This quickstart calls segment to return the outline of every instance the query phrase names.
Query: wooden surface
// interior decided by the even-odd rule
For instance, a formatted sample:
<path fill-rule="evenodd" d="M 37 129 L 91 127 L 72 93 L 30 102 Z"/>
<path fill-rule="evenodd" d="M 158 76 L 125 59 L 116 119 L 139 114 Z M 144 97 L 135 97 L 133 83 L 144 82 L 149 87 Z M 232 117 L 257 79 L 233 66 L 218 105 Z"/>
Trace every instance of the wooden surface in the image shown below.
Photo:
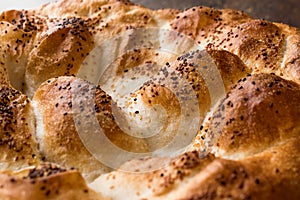
<path fill-rule="evenodd" d="M 176 8 L 183 9 L 194 6 L 200 5 L 209 6 L 217 8 L 230 8 L 244 11 L 252 16 L 256 18 L 264 19 L 277 22 L 282 22 L 300 28 L 300 0 L 131 0 L 132 2 L 139 3 L 147 7 L 155 9 L 162 8 Z"/>

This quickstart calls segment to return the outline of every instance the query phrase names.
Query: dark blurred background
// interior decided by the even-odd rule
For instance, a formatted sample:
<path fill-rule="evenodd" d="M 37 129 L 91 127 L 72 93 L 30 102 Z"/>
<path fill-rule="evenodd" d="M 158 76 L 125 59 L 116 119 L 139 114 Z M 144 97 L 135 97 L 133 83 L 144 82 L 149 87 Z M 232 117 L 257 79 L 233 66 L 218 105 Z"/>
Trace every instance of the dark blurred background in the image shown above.
<path fill-rule="evenodd" d="M 171 8 L 184 9 L 189 7 L 202 5 L 207 6 L 218 8 L 229 8 L 234 9 L 241 10 L 249 14 L 255 18 L 264 19 L 276 22 L 281 22 L 300 28 L 300 0 L 131 0 L 132 2 L 141 4 L 149 8 L 155 9 L 164 8 Z"/>

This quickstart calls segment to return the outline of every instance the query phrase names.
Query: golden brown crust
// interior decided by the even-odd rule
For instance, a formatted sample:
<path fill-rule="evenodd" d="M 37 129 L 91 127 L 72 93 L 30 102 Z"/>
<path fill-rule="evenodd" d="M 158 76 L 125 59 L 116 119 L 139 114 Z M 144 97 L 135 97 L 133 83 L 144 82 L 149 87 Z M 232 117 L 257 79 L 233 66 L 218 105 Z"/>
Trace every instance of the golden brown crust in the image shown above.
<path fill-rule="evenodd" d="M 93 48 L 93 44 L 90 33 L 88 31 L 83 25 L 83 20 L 76 18 L 73 18 L 59 21 L 57 26 L 49 29 L 50 33 L 46 33 L 46 37 L 42 38 L 30 53 L 30 56 L 27 61 L 25 78 L 26 82 L 25 92 L 31 96 L 32 96 L 40 84 L 48 79 L 58 76 L 70 76 L 76 74 L 85 58 L 92 49 Z"/>
<path fill-rule="evenodd" d="M 297 74 L 299 67 L 298 63 L 296 62 L 297 58 L 297 47 L 299 42 L 299 38 L 294 38 L 293 34 L 286 34 L 291 30 L 292 33 L 293 28 L 285 27 L 285 29 L 279 27 L 273 23 L 260 20 L 252 20 L 252 21 L 242 24 L 236 27 L 230 32 L 228 32 L 228 36 L 224 35 L 222 39 L 214 45 L 218 48 L 224 49 L 234 53 L 239 56 L 244 63 L 256 73 L 274 73 L 279 76 L 299 82 L 299 74 Z M 284 62 L 285 58 L 296 59 L 290 63 L 288 62 Z"/>
<path fill-rule="evenodd" d="M 127 151 L 140 152 L 147 152 L 147 144 L 142 139 L 134 138 L 124 133 L 117 125 L 112 114 L 112 100 L 105 92 L 85 81 L 72 77 L 61 77 L 50 79 L 39 87 L 33 99 L 35 105 L 37 118 L 40 119 L 37 135 L 38 139 L 41 144 L 41 150 L 47 161 L 53 162 L 68 167 L 78 167 L 80 171 L 84 174 L 85 178 L 90 181 L 101 174 L 109 171 L 109 168 L 92 156 L 85 147 L 80 138 L 75 124 L 76 116 L 81 113 L 87 116 L 84 122 L 76 122 L 79 123 L 85 123 L 87 132 L 92 123 L 91 119 L 95 114 L 100 126 L 108 138 L 116 145 Z M 90 98 L 93 100 L 93 91 L 96 99 L 90 104 L 83 102 Z M 80 96 L 73 97 L 75 94 Z M 72 107 L 76 104 L 76 108 Z"/>
<path fill-rule="evenodd" d="M 240 12 L 229 10 L 217 10 L 204 7 L 198 7 L 196 8 L 192 8 L 178 15 L 175 20 L 171 22 L 171 27 L 176 30 L 185 34 L 196 40 L 201 45 L 206 46 L 211 43 L 216 48 L 222 50 L 226 50 L 235 54 L 251 69 L 255 72 L 275 73 L 279 76 L 299 82 L 299 64 L 298 60 L 299 54 L 299 31 L 286 25 L 259 20 L 253 20 L 248 16 Z"/>
<path fill-rule="evenodd" d="M 300 42 L 300 35 L 299 37 L 300 32 L 298 29 L 287 26 L 289 25 L 283 24 L 275 23 L 282 31 L 285 36 L 285 46 L 286 46 L 284 54 L 283 59 L 281 64 L 282 72 L 285 76 L 290 76 L 292 80 L 294 80 L 298 83 L 299 83 L 300 71 Z"/>
<path fill-rule="evenodd" d="M 236 26 L 240 24 L 251 20 L 252 18 L 242 12 L 224 9 L 225 10 L 218 10 L 206 7 L 199 6 L 201 7 L 197 7 L 191 8 L 185 11 L 178 14 L 174 20 L 170 22 L 172 28 L 177 31 L 189 36 L 196 40 L 199 45 L 205 46 L 210 43 L 214 43 L 219 40 L 222 35 L 226 35 L 229 30 Z"/>
<path fill-rule="evenodd" d="M 226 37 L 226 39 L 224 35 L 220 42 L 215 44 L 216 47 L 228 50 L 228 51 L 233 52 L 237 55 L 250 67 L 256 72 L 278 72 L 278 76 L 280 74 L 279 69 L 275 67 L 280 65 L 284 49 L 284 36 L 281 31 L 280 28 L 273 24 L 273 23 L 260 20 L 252 20 L 252 21 L 241 24 L 233 29 Z"/>
<path fill-rule="evenodd" d="M 173 140 L 176 135 L 176 131 L 179 126 L 180 122 L 181 109 L 179 100 L 173 92 L 169 89 L 156 83 L 150 81 L 144 84 L 138 91 L 133 94 L 130 102 L 130 106 L 132 111 L 137 111 L 137 117 L 140 117 L 141 121 L 137 123 L 143 123 L 143 119 L 145 121 L 149 119 L 153 122 L 161 122 L 159 118 L 151 117 L 147 119 L 146 116 L 143 116 L 143 113 L 148 112 L 152 108 L 157 108 L 166 112 L 166 116 L 164 120 L 163 126 L 162 126 L 160 131 L 156 134 L 151 137 L 145 139 L 151 151 L 159 149 L 169 144 L 169 142 Z M 145 110 L 139 109 L 140 110 L 135 109 L 135 104 L 145 104 Z M 154 134 L 151 131 L 144 129 L 144 134 Z M 150 127 L 154 130 L 155 130 L 155 127 Z"/>
<path fill-rule="evenodd" d="M 85 182 L 85 181 L 78 171 L 74 170 L 68 170 L 59 167 L 52 164 L 44 164 L 44 165 L 37 167 L 25 169 L 21 171 L 16 172 L 12 172 L 8 171 L 0 173 L 0 198 L 4 200 L 22 200 L 37 199 L 41 200 L 46 199 L 56 200 L 61 199 L 70 199 L 79 200 L 83 199 L 92 200 L 99 200 L 104 199 L 100 195 L 89 189 Z"/>
<path fill-rule="evenodd" d="M 227 92 L 235 82 L 236 83 L 240 78 L 244 77 L 251 72 L 239 58 L 235 55 L 229 52 L 222 50 L 215 50 L 208 47 L 206 52 L 197 51 L 189 53 L 179 57 L 175 62 L 170 64 L 173 69 L 181 74 L 192 85 L 194 90 L 197 95 L 199 102 L 203 109 L 203 111 L 199 111 L 205 115 L 212 105 L 210 101 L 209 92 L 207 86 L 207 81 L 204 77 L 205 73 L 211 73 L 212 78 L 215 78 L 216 75 L 212 74 L 213 73 L 212 68 L 216 67 L 218 69 L 218 73 L 220 73 L 220 79 L 221 77 L 225 88 Z"/>
<path fill-rule="evenodd" d="M 31 102 L 27 97 L 20 92 L 8 86 L 4 85 L 0 85 L 0 150 L 1 154 L 0 159 L 0 170 L 10 169 L 15 170 L 20 169 L 24 167 L 34 165 L 39 162 L 39 153 L 37 147 L 37 143 L 35 139 L 35 120 L 33 116 L 33 112 Z"/>
<path fill-rule="evenodd" d="M 248 69 L 239 57 L 227 51 L 223 50 L 215 50 L 207 48 L 208 52 L 219 71 L 223 81 L 226 91 L 229 91 L 234 84 L 238 82 L 238 80 L 244 77 L 252 71 Z"/>
<path fill-rule="evenodd" d="M 166 168 L 149 173 L 127 173 L 120 170 L 101 177 L 94 183 L 91 186 L 101 192 L 105 196 L 115 199 L 121 199 L 125 194 L 128 195 L 128 199 L 221 199 L 227 198 L 236 199 L 262 198 L 263 199 L 283 199 L 281 198 L 295 199 L 299 199 L 299 165 L 300 161 L 297 155 L 299 152 L 299 138 L 291 138 L 282 143 L 269 148 L 262 152 L 250 157 L 236 161 L 219 158 L 209 155 L 204 158 L 199 156 L 199 152 L 189 152 L 173 160 Z M 297 153 L 292 156 L 289 152 Z M 150 164 L 156 161 L 148 161 Z M 130 163 L 133 167 L 136 163 Z"/>
<path fill-rule="evenodd" d="M 124 0 L 64 0 L 29 11 L 8 11 L 0 14 L 0 58 L 1 98 L 0 149 L 3 153 L 0 166 L 15 169 L 36 163 L 33 154 L 38 155 L 37 144 L 33 138 L 34 134 L 33 117 L 31 104 L 27 97 L 9 86 L 10 85 L 31 97 L 35 91 L 34 101 L 37 123 L 37 136 L 41 151 L 47 161 L 55 162 L 66 167 L 77 167 L 87 180 L 91 181 L 99 175 L 110 170 L 90 154 L 84 146 L 78 135 L 74 121 L 76 113 L 73 107 L 76 100 L 72 99 L 72 88 L 80 86 L 82 94 L 86 95 L 86 89 L 91 87 L 95 90 L 96 102 L 92 102 L 96 112 L 87 114 L 95 114 L 99 123 L 107 137 L 116 145 L 128 151 L 147 152 L 163 145 L 171 139 L 172 133 L 165 128 L 161 141 L 137 139 L 125 134 L 114 119 L 113 106 L 117 106 L 103 90 L 84 81 L 70 76 L 76 76 L 84 60 L 92 50 L 103 42 L 127 30 L 155 27 L 177 31 L 186 35 L 206 50 L 219 71 L 228 95 L 219 105 L 218 109 L 200 129 L 193 148 L 198 150 L 203 148 L 203 140 L 215 134 L 215 124 L 220 130 L 221 136 L 208 156 L 201 157 L 199 152 L 190 152 L 173 159 L 166 168 L 143 174 L 128 174 L 119 170 L 102 176 L 91 186 L 105 196 L 117 199 L 249 199 L 253 198 L 268 199 L 299 199 L 300 173 L 299 147 L 300 47 L 300 34 L 298 29 L 282 24 L 253 19 L 242 12 L 225 9 L 220 10 L 204 7 L 195 7 L 184 11 L 174 10 L 163 10 L 153 11 Z M 88 190 L 79 172 L 61 171 L 53 176 L 50 168 L 50 177 L 34 177 L 35 185 L 27 178 L 22 179 L 18 174 L 7 172 L 0 174 L 0 199 L 28 198 L 49 199 L 103 199 Z M 164 68 L 179 75 L 191 85 L 197 97 L 202 121 L 213 105 L 209 96 L 209 91 L 201 73 L 196 73 L 196 66 L 190 54 L 184 55 L 174 61 L 174 57 L 158 54 L 153 47 L 145 49 L 131 49 L 113 62 L 116 74 L 106 71 L 104 80 L 108 80 L 113 77 L 107 84 L 100 82 L 102 87 L 108 87 L 111 82 L 118 80 L 137 65 L 157 64 L 162 65 L 169 62 Z M 179 103 L 173 93 L 163 86 L 153 82 L 149 82 L 131 95 L 127 112 L 143 119 L 133 104 L 142 105 L 144 110 L 150 109 L 153 104 L 161 105 L 167 112 L 169 123 L 176 127 L 180 114 Z M 145 165 L 152 165 L 162 160 L 154 158 L 128 162 L 125 167 L 136 167 L 138 173 L 141 162 Z M 219 127 L 217 118 L 223 118 L 223 126 Z M 60 187 L 63 193 L 53 192 Z M 66 75 L 71 77 L 53 78 Z M 117 49 L 112 54 L 125 49 Z M 90 125 L 87 119 L 86 128 Z M 141 71 L 136 75 L 143 75 Z M 45 171 L 49 172 L 49 165 Z M 169 162 L 169 158 L 163 159 Z"/>
<path fill-rule="evenodd" d="M 88 173 L 94 171 L 106 172 L 109 170 L 91 155 L 86 149 L 82 143 L 77 133 L 75 124 L 72 115 L 72 94 L 70 90 L 72 88 L 71 83 L 71 77 L 69 78 L 63 78 L 59 81 L 55 79 L 46 82 L 40 86 L 33 99 L 35 106 L 36 117 L 38 122 L 37 127 L 37 138 L 40 143 L 40 149 L 45 158 L 46 161 L 53 162 L 69 168 L 74 167 L 78 167 L 81 172 L 89 178 L 92 178 L 96 175 Z M 78 161 L 80 161 L 80 166 L 78 166 Z"/>
<path fill-rule="evenodd" d="M 5 84 L 5 85 L 9 84 L 9 80 L 6 65 L 5 67 L 3 62 L 1 62 L 0 65 L 0 84 Z"/>
<path fill-rule="evenodd" d="M 299 159 L 293 156 L 290 156 L 288 152 L 291 151 L 298 152 L 297 146 L 299 145 L 299 139 L 293 138 L 278 146 L 275 146 L 253 157 L 238 161 L 234 161 L 221 159 L 217 159 L 207 166 L 207 168 L 192 178 L 192 179 L 185 187 L 181 187 L 175 194 L 177 199 L 222 199 L 226 198 L 239 199 L 259 198 L 266 199 L 283 199 L 281 198 L 295 199 L 299 198 L 299 194 L 297 190 L 299 189 L 299 171 L 297 170 L 297 165 L 299 165 Z M 206 177 L 205 172 L 208 172 L 208 177 Z M 286 181 L 292 179 L 295 181 Z"/>
<path fill-rule="evenodd" d="M 19 28 L 24 24 L 16 24 L 19 17 L 15 19 L 14 18 L 15 15 L 19 16 L 20 12 L 18 11 L 11 11 L 7 12 L 1 13 L 1 17 L 0 28 L 1 26 L 0 39 L 1 42 L 0 49 L 1 58 L 0 56 L 1 66 L 5 68 L 9 77 L 9 83 L 22 92 L 25 82 L 24 76 L 25 74 L 25 68 L 29 54 L 30 50 L 32 49 L 32 45 L 33 41 L 31 39 L 35 37 L 35 33 L 31 32 L 28 27 L 27 30 Z"/>
<path fill-rule="evenodd" d="M 67 0 L 63 0 L 61 1 L 49 4 L 46 4 L 37 9 L 30 11 L 33 13 L 31 14 L 47 16 L 54 18 L 61 18 L 74 17 L 72 16 L 79 17 L 90 17 L 95 14 L 96 14 L 103 9 L 107 11 L 109 9 L 104 7 L 106 7 L 111 6 L 115 4 L 130 5 L 132 5 L 129 1 L 125 0 L 99 0 L 85 1 L 79 0 L 71 1 Z"/>
<path fill-rule="evenodd" d="M 215 124 L 213 119 L 211 127 L 218 126 L 222 126 L 222 132 L 214 150 L 215 155 L 222 157 L 228 157 L 232 159 L 244 158 L 248 156 L 262 151 L 270 146 L 281 142 L 290 137 L 296 137 L 299 135 L 300 125 L 299 117 L 300 113 L 300 106 L 299 102 L 300 94 L 300 87 L 293 82 L 285 80 L 271 74 L 258 74 L 250 77 L 246 77 L 240 80 L 227 95 L 226 99 L 219 107 L 221 111 L 214 114 L 212 118 L 225 117 L 222 124 Z M 208 135 L 212 134 L 209 128 Z"/>

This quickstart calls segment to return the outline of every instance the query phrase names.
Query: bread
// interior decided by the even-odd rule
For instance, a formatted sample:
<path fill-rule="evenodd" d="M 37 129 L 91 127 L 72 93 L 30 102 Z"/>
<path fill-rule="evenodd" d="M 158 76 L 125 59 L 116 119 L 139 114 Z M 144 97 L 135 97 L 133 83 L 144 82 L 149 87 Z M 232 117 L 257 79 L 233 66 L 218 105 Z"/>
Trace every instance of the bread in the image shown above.
<path fill-rule="evenodd" d="M 1 160 L 0 169 L 2 170 L 9 169 L 18 170 L 29 165 L 39 164 L 39 153 L 37 143 L 35 137 L 35 119 L 34 115 L 32 111 L 32 106 L 30 101 L 25 95 L 18 91 L 4 84 L 0 85 L 1 103 L 0 107 L 1 113 L 1 131 L 0 148 L 2 153 L 0 158 Z"/>
<path fill-rule="evenodd" d="M 1 180 L 1 199 L 7 200 L 8 199 L 76 199 L 84 199 L 93 200 L 104 199 L 98 194 L 93 191 L 86 185 L 85 181 L 79 173 L 78 171 L 72 170 L 67 170 L 63 168 L 53 165 L 49 164 L 43 164 L 42 166 L 36 167 L 26 168 L 20 171 L 15 172 L 7 171 L 0 174 Z"/>
<path fill-rule="evenodd" d="M 1 14 L 0 49 L 0 114 L 0 199 L 185 199 L 300 199 L 300 179 L 299 139 L 300 127 L 300 33 L 298 29 L 283 24 L 254 19 L 242 12 L 227 9 L 221 10 L 199 6 L 182 11 L 173 9 L 151 10 L 124 0 L 61 0 L 32 10 L 6 11 Z M 137 89 L 134 81 L 141 84 Z"/>
<path fill-rule="evenodd" d="M 130 174 L 118 171 L 102 176 L 90 186 L 99 191 L 105 196 L 113 197 L 111 199 L 121 199 L 125 196 L 129 199 L 225 199 L 229 198 L 236 199 L 247 199 L 251 198 L 258 199 L 282 199 L 286 197 L 292 199 L 296 199 L 300 196 L 298 190 L 299 184 L 299 172 L 298 174 L 299 159 L 297 155 L 291 156 L 289 152 L 292 148 L 297 154 L 299 151 L 299 140 L 294 138 L 256 154 L 242 159 L 236 160 L 217 158 L 210 154 L 203 159 L 197 151 L 189 152 L 177 158 L 164 169 L 149 173 L 142 173 Z M 136 163 L 129 163 L 134 166 Z M 139 166 L 134 169 L 138 170 Z M 153 163 L 152 159 L 149 163 Z"/>
<path fill-rule="evenodd" d="M 56 163 L 69 168 L 74 167 L 80 168 L 87 180 L 92 180 L 104 173 L 109 171 L 109 168 L 104 165 L 91 155 L 87 150 L 77 133 L 76 121 L 74 119 L 78 113 L 84 113 L 85 119 L 84 129 L 88 130 L 87 134 L 89 134 L 90 128 L 93 122 L 90 118 L 95 114 L 89 108 L 89 103 L 79 103 L 86 100 L 85 97 L 95 90 L 95 100 L 97 108 L 96 115 L 98 122 L 107 136 L 115 145 L 119 146 L 128 151 L 139 152 L 145 152 L 148 148 L 147 144 L 141 139 L 137 139 L 126 134 L 121 130 L 113 119 L 111 104 L 111 98 L 103 91 L 99 88 L 96 88 L 89 83 L 74 77 L 58 77 L 60 78 L 51 79 L 41 85 L 35 94 L 33 99 L 37 120 L 37 129 L 36 136 L 40 145 L 40 151 L 46 157 L 48 161 Z M 80 94 L 80 97 L 71 97 L 75 93 Z M 94 108 L 92 101 L 91 108 Z M 74 107 L 78 105 L 78 108 Z"/>

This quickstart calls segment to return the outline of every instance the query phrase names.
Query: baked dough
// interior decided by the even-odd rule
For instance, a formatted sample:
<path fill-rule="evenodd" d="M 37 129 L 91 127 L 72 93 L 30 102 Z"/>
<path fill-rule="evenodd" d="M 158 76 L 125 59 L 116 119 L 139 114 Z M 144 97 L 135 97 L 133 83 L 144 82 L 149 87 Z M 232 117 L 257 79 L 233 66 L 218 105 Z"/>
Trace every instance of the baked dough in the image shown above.
<path fill-rule="evenodd" d="M 300 160 L 299 155 L 300 135 L 300 33 L 298 29 L 283 24 L 254 19 L 242 12 L 227 9 L 219 10 L 199 6 L 182 11 L 173 9 L 151 10 L 124 0 L 63 0 L 31 10 L 7 11 L 0 14 L 0 114 L 0 199 L 149 199 L 300 199 Z M 193 89 L 199 104 L 199 120 L 192 125 L 199 126 L 198 133 L 185 153 L 179 156 L 162 158 L 145 158 L 127 162 L 115 169 L 100 162 L 85 147 L 79 137 L 74 119 L 76 112 L 72 107 L 78 102 L 72 96 L 72 89 L 77 88 L 82 94 L 90 90 L 95 92 L 95 113 L 97 120 L 110 140 L 116 145 L 126 150 L 140 153 L 149 152 L 164 145 L 174 137 L 173 132 L 177 129 L 180 118 L 180 106 L 172 92 L 156 82 L 148 82 L 131 94 L 123 111 L 113 110 L 116 103 L 116 91 L 122 91 L 121 85 L 112 83 L 123 78 L 126 73 L 138 65 L 148 66 L 148 73 L 156 71 L 155 65 L 163 65 L 170 72 L 182 77 Z M 211 101 L 208 87 L 195 64 L 197 55 L 202 54 L 190 48 L 178 47 L 179 56 L 163 54 L 153 47 L 126 50 L 130 37 L 124 37 L 119 46 L 108 45 L 105 54 L 114 56 L 119 52 L 126 52 L 112 63 L 111 71 L 104 72 L 104 78 L 98 83 L 88 83 L 80 73 L 81 69 L 88 66 L 85 61 L 95 48 L 125 32 L 140 28 L 160 28 L 182 33 L 203 48 L 219 71 L 224 84 L 225 97 L 219 101 Z M 141 109 L 132 118 L 141 117 L 139 121 L 122 121 L 138 133 L 142 130 L 153 131 L 156 127 L 148 129 L 147 118 L 157 125 L 164 119 L 168 126 L 162 128 L 157 137 L 142 139 L 130 136 L 119 128 L 113 113 L 117 111 L 122 120 L 136 112 L 136 108 Z M 207 150 L 206 139 L 221 135 L 209 148 L 209 153 L 203 156 L 203 151 Z M 157 111 L 151 110 L 155 104 L 165 109 L 167 118 L 161 118 Z M 154 169 L 154 165 L 164 162 L 168 164 L 164 169 Z M 100 62 L 107 62 L 110 57 L 104 57 Z M 90 132 L 87 119 L 85 132 Z M 94 71 L 84 75 L 94 75 Z M 123 172 L 129 169 L 133 173 Z M 137 76 L 144 75 L 137 71 Z"/>
<path fill-rule="evenodd" d="M 72 199 L 77 200 L 83 199 L 92 200 L 105 199 L 101 195 L 94 192 L 87 186 L 85 181 L 82 177 L 79 172 L 73 169 L 68 170 L 52 164 L 43 164 L 38 167 L 23 168 L 22 170 L 13 172 L 5 171 L 0 174 L 1 180 L 1 199 L 7 200 L 10 199 Z"/>

